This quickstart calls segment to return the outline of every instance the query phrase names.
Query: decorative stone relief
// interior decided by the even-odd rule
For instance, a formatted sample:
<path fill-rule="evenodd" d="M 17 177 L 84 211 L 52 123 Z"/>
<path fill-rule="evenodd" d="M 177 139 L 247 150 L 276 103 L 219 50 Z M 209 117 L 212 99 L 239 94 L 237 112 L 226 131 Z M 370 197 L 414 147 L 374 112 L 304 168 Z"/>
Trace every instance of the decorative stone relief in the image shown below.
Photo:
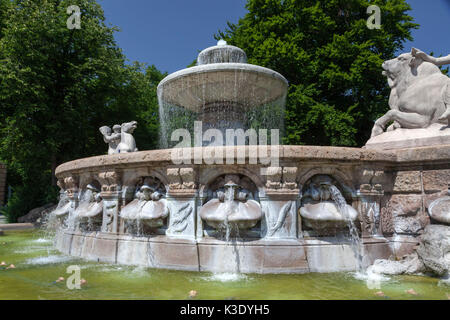
<path fill-rule="evenodd" d="M 265 188 L 266 197 L 261 199 L 261 203 L 264 214 L 264 219 L 262 225 L 262 231 L 266 239 L 291 239 L 297 237 L 297 218 L 296 214 L 298 198 L 298 188 L 297 177 L 298 167 L 270 167 L 266 171 L 267 175 L 266 190 Z"/>
<path fill-rule="evenodd" d="M 383 187 L 382 185 L 385 179 L 386 181 L 385 172 L 381 170 L 371 169 L 363 169 L 361 175 L 360 179 L 361 183 L 359 188 L 361 193 L 366 193 L 364 194 L 373 193 L 377 194 L 383 191 Z"/>
<path fill-rule="evenodd" d="M 269 167 L 266 172 L 267 174 L 266 191 L 269 192 L 275 190 L 296 190 L 298 186 L 296 181 L 297 175 L 297 167 Z"/>
<path fill-rule="evenodd" d="M 167 168 L 167 176 L 169 183 L 169 192 L 191 192 L 195 191 L 196 187 L 195 178 L 195 173 L 193 168 Z"/>
<path fill-rule="evenodd" d="M 180 174 L 181 179 L 182 183 L 182 187 L 185 189 L 195 189 L 196 185 L 194 179 L 194 169 L 192 168 L 180 168 L 179 174 Z"/>
<path fill-rule="evenodd" d="M 249 229 L 255 226 L 261 220 L 262 214 L 261 207 L 258 201 L 255 201 L 256 196 L 256 186 L 246 177 L 241 177 L 238 175 L 225 175 L 216 179 L 213 183 L 209 185 L 208 191 L 210 199 L 201 208 L 199 214 L 202 219 L 209 225 L 217 229 L 222 228 L 235 227 L 239 229 Z"/>
<path fill-rule="evenodd" d="M 338 230 L 347 228 L 350 221 L 354 222 L 358 217 L 358 212 L 350 205 L 346 201 L 338 187 L 338 183 L 334 179 L 327 175 L 315 175 L 305 186 L 305 191 L 302 196 L 302 202 L 300 210 L 300 214 L 302 218 L 303 225 L 322 234 L 334 233 Z"/>
<path fill-rule="evenodd" d="M 266 188 L 269 190 L 274 190 L 281 189 L 282 185 L 282 168 L 280 167 L 269 167 L 266 172 L 267 174 L 267 179 Z"/>
<path fill-rule="evenodd" d="M 128 221 L 129 225 L 137 226 L 139 228 L 140 224 L 144 225 L 151 228 L 163 227 L 165 219 L 169 214 L 169 210 L 165 196 L 165 188 L 161 181 L 154 177 L 147 177 L 143 180 L 143 184 L 138 189 L 135 194 L 135 199 L 121 209 L 120 216 L 124 220 Z"/>
<path fill-rule="evenodd" d="M 182 182 L 180 174 L 180 168 L 168 168 L 167 171 L 167 176 L 169 183 L 169 190 L 177 190 L 182 188 Z"/>
<path fill-rule="evenodd" d="M 295 238 L 297 233 L 296 226 L 296 201 L 273 201 L 266 201 L 262 202 L 264 211 L 266 214 L 266 239 L 280 239 Z"/>
<path fill-rule="evenodd" d="M 169 223 L 169 227 L 166 232 L 167 236 L 171 236 L 187 238 L 195 238 L 195 198 L 185 200 L 177 199 L 177 201 L 170 201 L 173 200 L 169 198 L 170 216 Z"/>
<path fill-rule="evenodd" d="M 362 221 L 362 228 L 363 236 L 370 236 L 375 235 L 382 236 L 381 221 L 380 198 L 379 196 L 361 196 L 359 210 Z"/>
<path fill-rule="evenodd" d="M 118 231 L 118 222 L 119 206 L 122 196 L 120 191 L 121 189 L 121 182 L 122 178 L 120 173 L 116 171 L 104 171 L 99 173 L 96 177 L 101 185 L 101 196 L 103 200 L 103 215 L 101 232 L 112 232 L 114 233 Z"/>
<path fill-rule="evenodd" d="M 103 214 L 102 227 L 101 231 L 104 232 L 111 232 L 116 233 L 118 225 L 116 223 L 118 215 L 119 198 L 115 199 L 103 199 L 104 208 L 103 209 Z"/>
<path fill-rule="evenodd" d="M 76 225 L 81 227 L 80 223 L 83 224 L 83 229 L 87 231 L 93 231 L 99 223 L 101 223 L 103 216 L 103 200 L 100 194 L 100 189 L 98 183 L 93 182 L 88 184 L 85 190 L 83 190 L 79 195 L 79 204 L 73 213 Z"/>
<path fill-rule="evenodd" d="M 57 183 L 57 184 L 60 189 L 59 201 L 57 206 L 52 212 L 53 215 L 60 219 L 65 219 L 68 215 L 70 211 L 70 209 L 72 205 L 67 191 L 65 191 L 65 185 L 63 180 L 59 179 L 58 178 Z"/>
<path fill-rule="evenodd" d="M 70 198 L 75 198 L 78 191 L 78 178 L 73 176 L 69 176 L 64 178 L 64 185 L 66 189 L 67 193 Z"/>
<path fill-rule="evenodd" d="M 63 179 L 57 179 L 57 185 L 60 189 L 60 192 L 64 192 L 65 188 L 65 184 Z"/>
<path fill-rule="evenodd" d="M 190 203 L 187 203 L 182 206 L 176 210 L 176 214 L 173 215 L 173 219 L 171 222 L 171 230 L 176 233 L 180 233 L 184 231 L 187 228 L 188 224 L 187 218 L 192 214 L 193 210 L 193 209 Z"/>
<path fill-rule="evenodd" d="M 298 171 L 297 167 L 283 167 L 283 171 L 282 188 L 288 190 L 294 190 L 298 188 L 297 182 L 296 181 L 297 175 L 297 171 Z"/>
<path fill-rule="evenodd" d="M 115 171 L 107 171 L 105 172 L 100 172 L 98 175 L 98 179 L 102 185 L 101 190 L 103 192 L 115 192 L 120 191 L 120 189 L 121 177 L 119 173 Z"/>
<path fill-rule="evenodd" d="M 196 213 L 196 194 L 197 194 L 195 178 L 195 170 L 191 167 L 182 167 L 180 168 L 168 168 L 166 172 L 169 185 L 169 191 L 168 202 L 170 210 L 169 226 L 166 232 L 167 236 L 186 238 L 190 239 L 195 237 Z"/>
<path fill-rule="evenodd" d="M 56 216 L 57 218 L 62 219 L 66 218 L 68 215 L 72 206 L 71 202 L 66 192 L 62 192 L 61 194 L 60 192 L 60 198 L 57 206 L 52 212 L 52 214 Z"/>

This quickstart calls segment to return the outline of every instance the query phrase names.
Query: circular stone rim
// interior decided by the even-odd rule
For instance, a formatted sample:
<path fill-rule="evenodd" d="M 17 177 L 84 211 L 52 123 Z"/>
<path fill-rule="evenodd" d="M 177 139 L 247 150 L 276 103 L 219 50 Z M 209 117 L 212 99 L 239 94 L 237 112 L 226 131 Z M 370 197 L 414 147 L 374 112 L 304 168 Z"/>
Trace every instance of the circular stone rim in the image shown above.
<path fill-rule="evenodd" d="M 285 87 L 285 94 L 286 96 L 289 84 L 288 80 L 281 74 L 274 70 L 256 65 L 244 63 L 215 63 L 213 64 L 208 64 L 200 65 L 185 69 L 180 70 L 173 73 L 164 78 L 158 85 L 157 90 L 157 94 L 165 103 L 165 100 L 161 92 L 164 86 L 169 85 L 171 83 L 184 78 L 204 73 L 214 73 L 234 71 L 242 71 L 250 73 L 256 73 L 259 75 L 265 76 L 269 78 L 273 78 L 281 82 Z M 275 96 L 267 101 L 271 102 L 281 97 L 280 96 Z"/>
<path fill-rule="evenodd" d="M 56 168 L 55 172 L 56 178 L 61 178 L 74 173 L 107 170 L 112 168 L 119 169 L 154 166 L 155 167 L 163 165 L 173 164 L 172 159 L 172 153 L 175 149 L 157 149 L 155 150 L 148 150 L 129 153 L 122 153 L 110 155 L 102 155 L 78 159 L 63 163 Z M 343 147 L 308 146 L 280 145 L 279 154 L 280 160 L 289 162 L 296 161 L 315 161 L 319 160 L 324 161 L 369 162 L 398 163 L 397 154 L 391 151 L 383 151 L 359 148 Z M 183 148 L 183 155 L 185 149 L 187 158 L 194 159 L 194 155 L 200 150 L 208 149 L 211 150 L 223 150 L 222 154 L 226 155 L 231 150 L 237 154 L 238 150 L 243 149 L 246 161 L 249 159 L 251 148 L 248 146 L 222 146 L 218 147 L 195 147 Z M 227 166 L 224 164 L 214 164 L 213 167 L 222 167 Z M 199 166 L 206 165 L 206 161 L 201 163 L 193 166 Z M 266 148 L 266 146 L 258 146 L 258 154 L 260 154 L 259 148 Z M 443 158 L 448 159 L 450 156 Z M 448 148 L 450 151 L 450 144 Z M 263 165 L 257 164 L 262 167 Z"/>

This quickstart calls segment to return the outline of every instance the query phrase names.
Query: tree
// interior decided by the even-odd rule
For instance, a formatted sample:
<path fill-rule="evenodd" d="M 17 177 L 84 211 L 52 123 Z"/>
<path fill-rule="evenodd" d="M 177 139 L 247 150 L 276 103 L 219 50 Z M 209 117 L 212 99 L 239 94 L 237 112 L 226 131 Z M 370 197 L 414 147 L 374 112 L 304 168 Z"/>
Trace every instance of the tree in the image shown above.
<path fill-rule="evenodd" d="M 55 199 L 57 191 L 54 171 L 58 164 L 81 157 L 104 154 L 107 149 L 98 130 L 100 126 L 136 120 L 142 123 L 136 132 L 138 136 L 149 134 L 154 140 L 144 140 L 142 146 L 156 147 L 157 122 L 156 83 L 163 75 L 153 67 L 144 70 L 144 66 L 139 64 L 126 65 L 125 57 L 115 43 L 114 33 L 118 28 L 105 26 L 103 9 L 93 0 L 12 0 L 6 13 L 0 47 L 0 159 L 6 163 L 9 171 L 8 182 L 15 192 L 8 204 L 7 213 L 12 221 L 32 208 Z M 69 15 L 66 8 L 76 4 L 81 10 L 81 29 L 68 29 L 67 22 Z"/>
<path fill-rule="evenodd" d="M 136 120 L 139 128 L 135 131 L 134 136 L 137 142 L 137 146 L 139 150 L 149 150 L 157 148 L 159 144 L 159 108 L 157 94 L 157 87 L 159 83 L 167 74 L 161 72 L 153 65 L 147 67 L 143 64 L 136 62 L 124 67 L 124 78 L 121 88 L 114 95 L 114 104 L 113 108 L 115 112 L 109 116 L 112 122 L 122 119 Z M 105 145 L 102 143 L 105 150 Z"/>
<path fill-rule="evenodd" d="M 8 6 L 10 5 L 10 1 L 8 0 L 0 0 L 0 39 L 2 38 L 3 34 L 3 32 L 2 31 L 5 26 L 5 22 L 7 17 L 6 15 L 8 10 Z"/>
<path fill-rule="evenodd" d="M 387 111 L 389 90 L 386 79 L 381 73 L 381 65 L 383 61 L 394 57 L 395 53 L 403 49 L 404 40 L 411 40 L 411 30 L 418 27 L 407 13 L 410 7 L 405 0 L 248 0 L 246 7 L 249 12 L 236 24 L 228 23 L 228 28 L 215 35 L 216 39 L 222 38 L 246 51 L 249 58 L 249 63 L 261 65 L 278 71 L 288 79 L 290 85 L 287 99 L 285 144 L 302 144 L 344 146 L 362 146 L 368 140 L 374 120 Z M 367 8 L 371 5 L 378 5 L 381 10 L 381 29 L 368 29 L 367 24 L 368 17 Z"/>

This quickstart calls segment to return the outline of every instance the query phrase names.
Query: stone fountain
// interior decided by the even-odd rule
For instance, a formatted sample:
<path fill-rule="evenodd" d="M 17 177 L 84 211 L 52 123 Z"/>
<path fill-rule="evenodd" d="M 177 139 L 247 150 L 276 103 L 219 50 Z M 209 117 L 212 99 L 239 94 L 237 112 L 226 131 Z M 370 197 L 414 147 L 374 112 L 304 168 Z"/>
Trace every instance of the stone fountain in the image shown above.
<path fill-rule="evenodd" d="M 326 147 L 311 146 L 247 145 L 241 142 L 231 146 L 201 141 L 193 147 L 189 143 L 181 149 L 182 161 L 174 161 L 174 149 L 138 151 L 132 133 L 138 123 L 132 122 L 99 129 L 109 147 L 109 154 L 72 161 L 59 166 L 56 171 L 61 191 L 61 200 L 55 213 L 62 221 L 55 240 L 56 247 L 64 253 L 94 261 L 192 271 L 278 273 L 326 272 L 352 270 L 372 264 L 376 259 L 400 258 L 414 251 L 425 228 L 436 219 L 448 218 L 447 184 L 450 178 L 450 140 L 444 140 L 448 129 L 441 128 L 438 138 L 419 139 L 421 147 L 416 148 L 405 133 L 403 142 L 383 137 L 409 130 L 423 130 L 430 123 L 434 126 L 440 125 L 439 114 L 430 117 L 416 129 L 408 127 L 407 117 L 396 109 L 374 125 L 372 140 L 364 148 Z M 171 146 L 172 131 L 178 128 L 194 129 L 196 121 L 202 123 L 201 134 L 207 135 L 209 128 L 227 136 L 227 130 L 282 129 L 282 118 L 288 85 L 286 79 L 275 71 L 247 63 L 246 53 L 221 41 L 217 46 L 206 49 L 199 54 L 197 66 L 176 72 L 166 77 L 158 86 L 163 146 Z M 384 66 L 394 90 L 393 72 L 389 71 L 393 63 Z M 410 67 L 423 65 L 427 62 L 404 60 Z M 395 121 L 386 134 L 382 132 L 391 119 Z M 435 109 L 443 114 L 446 109 L 436 103 Z M 264 155 L 273 157 L 276 161 L 263 161 Z M 355 251 L 355 238 L 359 249 Z"/>

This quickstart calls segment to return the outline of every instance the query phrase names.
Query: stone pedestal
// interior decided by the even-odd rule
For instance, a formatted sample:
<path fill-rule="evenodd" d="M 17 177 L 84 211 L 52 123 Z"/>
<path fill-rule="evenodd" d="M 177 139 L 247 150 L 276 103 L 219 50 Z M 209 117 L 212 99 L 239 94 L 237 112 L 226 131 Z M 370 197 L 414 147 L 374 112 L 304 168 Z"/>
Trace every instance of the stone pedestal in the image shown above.
<path fill-rule="evenodd" d="M 105 233 L 107 232 L 112 233 L 117 233 L 119 228 L 118 222 L 119 208 L 121 201 L 121 191 L 116 191 L 114 192 L 101 192 L 101 196 L 103 200 L 103 215 L 101 231 Z"/>
<path fill-rule="evenodd" d="M 393 131 L 383 133 L 370 139 L 367 143 L 365 147 L 369 149 L 386 150 L 434 146 L 449 145 L 450 143 L 450 127 L 439 123 L 434 123 L 427 128 L 413 129 L 405 129 L 401 128 Z"/>
<path fill-rule="evenodd" d="M 261 199 L 261 204 L 264 214 L 264 218 L 262 224 L 262 235 L 266 239 L 296 239 L 298 234 L 301 229 L 298 222 L 298 193 L 293 193 L 289 194 L 273 193 L 266 194 L 268 195 Z"/>
<path fill-rule="evenodd" d="M 74 216 L 74 212 L 77 208 L 79 204 L 79 193 L 77 192 L 72 192 L 68 193 L 68 195 L 69 200 L 70 204 L 68 216 L 67 220 L 67 225 L 70 230 L 74 230 L 77 228 L 76 217 Z"/>

